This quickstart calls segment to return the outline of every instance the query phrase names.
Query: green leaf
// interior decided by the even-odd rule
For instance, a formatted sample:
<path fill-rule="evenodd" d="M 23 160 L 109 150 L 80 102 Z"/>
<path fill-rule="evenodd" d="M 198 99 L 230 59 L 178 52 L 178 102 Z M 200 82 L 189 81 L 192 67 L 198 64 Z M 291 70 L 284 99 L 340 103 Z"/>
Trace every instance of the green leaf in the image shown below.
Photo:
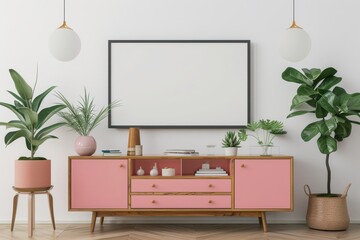
<path fill-rule="evenodd" d="M 339 123 L 346 123 L 344 122 L 348 120 L 344 117 L 340 115 L 339 116 L 335 116 L 336 121 Z"/>
<path fill-rule="evenodd" d="M 329 154 L 336 151 L 337 149 L 337 141 L 333 138 L 330 136 L 320 136 L 318 140 L 317 139 L 317 144 L 319 149 L 322 154 Z"/>
<path fill-rule="evenodd" d="M 66 123 L 64 122 L 59 122 L 61 123 L 56 123 L 46 127 L 40 130 L 35 136 L 36 139 L 40 139 L 42 138 L 51 132 L 60 127 L 66 125 Z"/>
<path fill-rule="evenodd" d="M 313 82 L 313 88 L 315 88 L 320 81 L 328 77 L 333 76 L 336 74 L 337 70 L 331 67 L 324 69 L 321 73 Z"/>
<path fill-rule="evenodd" d="M 246 141 L 248 136 L 245 129 L 242 129 L 238 131 L 238 136 L 240 141 Z"/>
<path fill-rule="evenodd" d="M 334 76 L 330 76 L 330 77 L 325 78 L 318 87 L 320 89 L 328 90 L 330 89 L 337 84 L 342 80 L 342 78 Z"/>
<path fill-rule="evenodd" d="M 46 108 L 42 109 L 39 113 L 39 117 L 38 124 L 36 127 L 38 129 L 54 115 L 60 111 L 65 108 L 65 105 L 59 104 Z"/>
<path fill-rule="evenodd" d="M 292 110 L 298 107 L 302 104 L 308 101 L 312 100 L 312 98 L 308 96 L 304 95 L 295 95 L 293 99 L 292 100 L 292 104 L 290 108 L 290 110 Z"/>
<path fill-rule="evenodd" d="M 316 108 L 316 101 L 317 100 L 313 99 L 306 102 L 306 105 L 307 103 L 310 107 L 315 108 Z"/>
<path fill-rule="evenodd" d="M 30 109 L 25 107 L 20 107 L 22 108 L 18 108 L 19 112 L 21 112 L 25 119 L 25 121 L 26 125 L 32 128 L 34 126 L 38 123 L 38 114 Z"/>
<path fill-rule="evenodd" d="M 343 94 L 347 94 L 347 92 L 345 91 L 346 90 L 340 87 L 336 87 L 333 89 L 333 93 L 338 96 L 342 95 Z"/>
<path fill-rule="evenodd" d="M 313 89 L 309 86 L 306 85 L 302 85 L 298 88 L 297 93 L 298 95 L 302 95 L 311 96 L 318 94 L 318 92 Z"/>
<path fill-rule="evenodd" d="M 33 101 L 32 105 L 32 109 L 35 111 L 38 111 L 43 100 L 48 94 L 49 93 L 56 87 L 54 86 L 53 86 L 49 88 L 45 91 L 36 97 L 35 98 Z"/>
<path fill-rule="evenodd" d="M 317 122 L 315 122 L 311 123 L 305 127 L 301 133 L 301 138 L 306 142 L 310 141 L 313 138 L 319 133 L 319 126 L 318 126 L 321 121 Z"/>
<path fill-rule="evenodd" d="M 309 86 L 313 85 L 312 84 L 312 81 L 309 79 L 299 71 L 293 68 L 289 67 L 282 73 L 282 77 L 285 81 L 292 82 L 300 84 L 305 84 Z"/>
<path fill-rule="evenodd" d="M 14 141 L 22 137 L 25 137 L 23 138 L 27 139 L 31 138 L 31 133 L 27 130 L 16 130 L 18 131 L 13 131 L 6 134 L 4 140 L 5 144 L 8 145 L 12 143 Z"/>
<path fill-rule="evenodd" d="M 316 68 L 313 68 L 309 70 L 309 69 L 304 68 L 303 70 L 302 68 L 302 70 L 306 76 L 307 77 L 312 80 L 314 80 L 321 74 L 321 70 Z"/>
<path fill-rule="evenodd" d="M 351 122 L 345 118 L 343 118 L 343 122 L 338 122 L 338 125 L 335 131 L 335 135 L 334 138 L 339 141 L 341 141 L 345 138 L 349 137 L 351 133 L 352 127 Z"/>
<path fill-rule="evenodd" d="M 33 95 L 33 93 L 32 89 L 27 83 L 21 76 L 21 75 L 14 70 L 12 69 L 9 70 L 9 71 L 15 85 L 17 91 L 21 98 L 23 98 L 24 101 L 31 100 Z"/>
<path fill-rule="evenodd" d="M 322 108 L 320 104 L 318 104 L 316 105 L 315 116 L 318 118 L 323 118 L 327 116 L 328 115 L 328 111 L 327 111 L 323 108 Z"/>
<path fill-rule="evenodd" d="M 336 108 L 334 106 L 334 101 L 336 97 L 336 95 L 335 94 L 331 92 L 328 92 L 322 96 L 318 101 L 318 104 L 327 111 L 331 113 L 336 114 Z"/>
<path fill-rule="evenodd" d="M 32 142 L 33 145 L 36 149 L 47 140 L 50 139 L 57 139 L 58 137 L 52 135 L 48 135 L 40 139 L 34 139 Z"/>
<path fill-rule="evenodd" d="M 314 113 L 314 111 L 297 111 L 293 112 L 286 117 L 289 118 L 296 116 L 303 115 L 309 113 Z"/>
<path fill-rule="evenodd" d="M 359 111 L 360 109 L 360 93 L 353 93 L 355 94 L 351 94 L 347 104 L 349 110 L 355 110 Z"/>
<path fill-rule="evenodd" d="M 11 91 L 6 91 L 9 93 L 16 99 L 19 101 L 16 103 L 21 103 L 22 106 L 27 106 L 28 104 L 28 102 L 23 99 L 15 93 Z"/>
<path fill-rule="evenodd" d="M 23 122 L 19 121 L 12 120 L 12 121 L 7 122 L 9 123 L 4 122 L 0 122 L 0 126 L 6 126 L 6 128 L 11 128 L 26 129 L 26 125 Z"/>
<path fill-rule="evenodd" d="M 348 102 L 350 98 L 351 98 L 349 94 L 345 93 L 342 94 L 337 96 L 334 101 L 334 106 L 338 108 L 341 112 L 345 113 L 349 111 L 348 106 Z"/>
<path fill-rule="evenodd" d="M 259 121 L 255 122 L 252 122 L 247 125 L 247 128 L 251 131 L 255 131 L 260 128 L 261 128 L 261 125 Z"/>
<path fill-rule="evenodd" d="M 33 150 L 31 147 L 30 141 L 27 139 L 25 139 L 25 144 L 26 142 L 27 149 L 31 151 L 32 150 L 34 151 L 35 147 L 33 147 Z"/>
<path fill-rule="evenodd" d="M 337 127 L 337 122 L 336 118 L 330 118 L 330 119 L 323 121 L 318 125 L 321 135 L 331 135 L 331 134 Z"/>
<path fill-rule="evenodd" d="M 17 108 L 27 107 L 25 106 L 22 104 L 20 104 L 22 103 L 16 100 L 14 100 L 14 106 Z"/>
<path fill-rule="evenodd" d="M 13 105 L 1 102 L 0 101 L 0 106 L 3 106 L 7 108 L 13 112 L 18 118 L 20 121 L 25 122 L 25 119 L 21 112 L 14 106 Z"/>

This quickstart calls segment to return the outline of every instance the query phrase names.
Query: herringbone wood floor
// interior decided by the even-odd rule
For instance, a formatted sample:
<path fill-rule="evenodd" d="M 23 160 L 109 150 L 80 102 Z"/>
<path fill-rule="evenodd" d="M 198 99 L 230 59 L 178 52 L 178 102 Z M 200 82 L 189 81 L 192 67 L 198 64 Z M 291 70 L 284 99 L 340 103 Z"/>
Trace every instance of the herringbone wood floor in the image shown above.
<path fill-rule="evenodd" d="M 37 225 L 32 240 L 52 240 L 50 239 L 73 240 L 101 239 L 108 240 L 204 240 L 256 240 L 260 239 L 273 240 L 283 240 L 288 239 L 292 240 L 307 239 L 320 240 L 339 239 L 356 240 L 360 239 L 360 224 L 352 224 L 347 231 L 335 231 L 333 232 L 312 230 L 301 224 L 269 224 L 269 233 L 263 233 L 259 226 L 254 224 L 197 224 L 193 225 L 175 224 L 168 225 L 160 224 L 105 224 L 103 226 L 97 225 L 94 233 L 90 233 L 89 229 L 90 225 L 86 224 L 57 225 L 57 230 L 53 231 L 51 225 Z M 15 225 L 14 232 L 10 232 L 10 225 L 0 225 L 0 240 L 14 239 L 19 240 L 27 239 L 27 225 L 19 225 Z"/>

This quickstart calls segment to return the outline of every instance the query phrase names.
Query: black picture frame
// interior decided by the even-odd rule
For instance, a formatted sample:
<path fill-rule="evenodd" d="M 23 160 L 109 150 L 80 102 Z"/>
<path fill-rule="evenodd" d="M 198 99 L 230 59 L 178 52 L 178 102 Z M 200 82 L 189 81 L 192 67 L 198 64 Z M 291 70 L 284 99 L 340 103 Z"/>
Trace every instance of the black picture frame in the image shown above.
<path fill-rule="evenodd" d="M 122 105 L 111 110 L 108 119 L 108 128 L 128 128 L 132 127 L 145 128 L 167 128 L 171 129 L 182 128 L 196 129 L 211 128 L 244 128 L 250 121 L 250 87 L 250 52 L 250 40 L 108 40 L 108 103 L 116 99 L 121 101 Z M 228 84 L 232 86 L 222 86 Z M 193 109 L 190 105 L 195 105 Z"/>

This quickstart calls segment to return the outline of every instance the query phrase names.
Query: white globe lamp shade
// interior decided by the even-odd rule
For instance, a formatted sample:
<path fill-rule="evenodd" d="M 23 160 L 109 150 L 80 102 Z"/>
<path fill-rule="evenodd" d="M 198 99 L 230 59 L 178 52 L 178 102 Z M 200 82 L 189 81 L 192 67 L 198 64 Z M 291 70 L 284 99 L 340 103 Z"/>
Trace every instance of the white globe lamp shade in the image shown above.
<path fill-rule="evenodd" d="M 49 41 L 49 49 L 52 55 L 57 59 L 61 61 L 70 61 L 76 57 L 79 53 L 81 48 L 81 42 L 79 36 L 70 28 L 61 27 L 57 29 L 51 34 Z"/>
<path fill-rule="evenodd" d="M 302 60 L 309 54 L 311 47 L 311 40 L 307 32 L 301 28 L 299 27 L 292 27 L 288 29 L 287 29 L 285 33 L 283 35 L 280 42 L 280 53 L 283 58 L 289 61 L 293 62 L 297 62 Z"/>

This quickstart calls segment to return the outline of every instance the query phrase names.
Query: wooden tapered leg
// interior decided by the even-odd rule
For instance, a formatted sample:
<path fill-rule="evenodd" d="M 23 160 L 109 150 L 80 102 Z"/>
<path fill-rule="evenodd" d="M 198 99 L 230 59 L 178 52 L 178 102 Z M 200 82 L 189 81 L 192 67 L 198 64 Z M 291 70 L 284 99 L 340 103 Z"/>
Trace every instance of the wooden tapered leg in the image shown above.
<path fill-rule="evenodd" d="M 52 225 L 54 230 L 56 229 L 55 224 L 54 216 L 53 203 L 53 198 L 50 192 L 47 192 L 49 204 L 50 213 L 51 217 Z"/>
<path fill-rule="evenodd" d="M 103 225 L 104 221 L 104 217 L 101 217 L 100 220 L 100 224 Z"/>
<path fill-rule="evenodd" d="M 90 228 L 91 232 L 94 232 L 95 226 L 96 224 L 97 212 L 94 211 L 92 214 L 91 227 Z"/>
<path fill-rule="evenodd" d="M 34 231 L 35 227 L 35 195 L 33 192 L 32 196 L 33 194 L 32 199 L 32 228 Z"/>
<path fill-rule="evenodd" d="M 33 220 L 34 222 L 34 193 L 29 193 L 28 200 L 28 236 L 31 237 L 32 237 L 34 225 Z"/>
<path fill-rule="evenodd" d="M 13 199 L 13 209 L 12 216 L 11 227 L 11 231 L 13 231 L 14 227 L 15 220 L 16 216 L 17 210 L 18 199 L 19 193 L 16 193 Z"/>
<path fill-rule="evenodd" d="M 261 217 L 262 221 L 263 231 L 266 232 L 268 231 L 266 217 L 266 213 L 265 212 L 261 212 Z"/>
<path fill-rule="evenodd" d="M 262 226 L 262 217 L 258 217 L 259 225 Z"/>

